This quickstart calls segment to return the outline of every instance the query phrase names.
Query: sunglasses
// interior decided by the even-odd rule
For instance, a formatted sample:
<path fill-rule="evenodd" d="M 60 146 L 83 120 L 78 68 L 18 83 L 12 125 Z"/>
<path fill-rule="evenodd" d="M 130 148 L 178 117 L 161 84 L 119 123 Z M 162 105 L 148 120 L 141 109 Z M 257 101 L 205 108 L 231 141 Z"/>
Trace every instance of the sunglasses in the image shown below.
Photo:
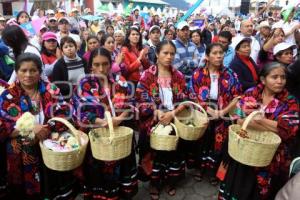
<path fill-rule="evenodd" d="M 50 20 L 50 23 L 55 23 L 57 21 L 55 20 Z"/>

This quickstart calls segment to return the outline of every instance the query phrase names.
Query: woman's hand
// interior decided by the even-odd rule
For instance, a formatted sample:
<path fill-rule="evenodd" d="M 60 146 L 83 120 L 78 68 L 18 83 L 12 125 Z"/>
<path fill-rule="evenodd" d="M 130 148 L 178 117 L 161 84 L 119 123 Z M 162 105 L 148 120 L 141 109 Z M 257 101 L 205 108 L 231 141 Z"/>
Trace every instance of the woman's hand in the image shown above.
<path fill-rule="evenodd" d="M 124 58 L 124 55 L 122 51 L 121 54 L 120 52 L 116 58 L 115 62 L 117 62 L 115 63 L 119 65 L 123 62 Z"/>
<path fill-rule="evenodd" d="M 62 57 L 62 53 L 60 49 L 58 48 L 56 48 L 56 58 L 59 59 Z"/>
<path fill-rule="evenodd" d="M 107 127 L 108 126 L 108 122 L 105 120 L 100 118 L 96 118 L 95 123 L 97 126 L 103 127 Z"/>
<path fill-rule="evenodd" d="M 170 112 L 163 113 L 159 118 L 160 123 L 164 125 L 169 125 L 173 119 L 174 117 L 174 113 L 172 111 L 168 111 Z"/>
<path fill-rule="evenodd" d="M 33 131 L 35 135 L 38 140 L 42 140 L 46 139 L 49 135 L 51 131 L 48 129 L 48 125 L 42 125 L 38 124 L 34 127 Z"/>
<path fill-rule="evenodd" d="M 112 122 L 114 127 L 120 126 L 119 125 L 122 121 L 123 120 L 119 117 L 112 117 Z"/>

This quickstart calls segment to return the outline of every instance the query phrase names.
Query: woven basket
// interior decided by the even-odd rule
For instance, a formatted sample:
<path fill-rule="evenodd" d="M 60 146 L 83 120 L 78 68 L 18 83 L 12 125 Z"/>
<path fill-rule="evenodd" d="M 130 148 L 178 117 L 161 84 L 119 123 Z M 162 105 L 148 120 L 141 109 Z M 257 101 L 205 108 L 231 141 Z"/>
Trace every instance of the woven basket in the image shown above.
<path fill-rule="evenodd" d="M 189 101 L 185 101 L 185 102 L 180 103 L 180 105 L 191 104 L 195 106 L 201 110 L 202 112 L 199 111 L 195 109 L 190 109 L 192 110 L 185 109 L 176 115 L 174 119 L 174 123 L 178 130 L 179 137 L 185 140 L 192 141 L 198 140 L 198 139 L 202 137 L 205 132 L 207 128 L 208 122 L 208 117 L 206 111 L 199 105 L 193 102 Z M 186 120 L 191 118 L 195 119 L 194 120 L 195 127 L 191 127 L 181 122 L 183 121 L 180 120 Z"/>
<path fill-rule="evenodd" d="M 112 161 L 119 160 L 126 157 L 131 153 L 133 134 L 133 130 L 130 128 L 122 126 L 117 127 L 113 127 L 112 118 L 110 112 L 106 111 L 105 115 L 108 121 L 109 128 L 100 128 L 94 129 L 90 131 L 89 135 L 91 146 L 92 154 L 94 158 L 99 160 L 106 161 Z"/>
<path fill-rule="evenodd" d="M 272 132 L 268 131 L 259 131 L 251 129 L 247 129 L 248 124 L 252 120 L 254 116 L 263 113 L 256 111 L 250 114 L 246 119 L 242 126 L 238 125 L 231 125 L 229 128 L 229 138 L 228 151 L 230 156 L 235 160 L 243 164 L 250 166 L 259 167 L 263 167 L 268 166 L 271 162 L 276 151 L 278 147 L 281 142 L 281 138 L 276 134 Z M 240 137 L 239 133 L 242 128 L 243 131 L 247 130 L 246 134 L 248 138 Z"/>
<path fill-rule="evenodd" d="M 56 117 L 51 119 L 47 122 L 54 121 L 60 122 L 62 123 L 69 128 L 70 133 L 73 134 L 78 141 L 79 143 L 79 148 L 69 152 L 56 152 L 51 150 L 44 146 L 42 141 L 39 142 L 40 146 L 44 163 L 48 168 L 57 171 L 69 171 L 74 169 L 80 166 L 83 162 L 87 146 L 89 140 L 87 135 L 84 133 L 78 130 L 76 130 L 72 124 L 66 120 L 62 118 L 61 118 Z"/>
<path fill-rule="evenodd" d="M 161 135 L 153 133 L 158 126 L 158 123 L 156 126 L 152 131 L 150 137 L 150 145 L 152 149 L 164 151 L 171 151 L 176 150 L 179 138 L 177 129 L 175 125 L 171 123 L 169 124 L 174 128 L 176 135 Z"/>

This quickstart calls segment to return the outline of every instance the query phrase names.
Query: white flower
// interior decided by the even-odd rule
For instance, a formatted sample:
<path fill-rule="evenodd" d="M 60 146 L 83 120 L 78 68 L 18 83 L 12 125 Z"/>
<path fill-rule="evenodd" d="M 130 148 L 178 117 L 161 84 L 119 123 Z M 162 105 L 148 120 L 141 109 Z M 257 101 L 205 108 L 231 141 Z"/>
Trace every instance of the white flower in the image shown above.
<path fill-rule="evenodd" d="M 32 139 L 35 137 L 33 130 L 35 125 L 35 118 L 30 112 L 26 112 L 17 120 L 16 125 L 16 130 L 17 128 L 20 132 L 20 135 L 26 137 L 28 137 Z"/>

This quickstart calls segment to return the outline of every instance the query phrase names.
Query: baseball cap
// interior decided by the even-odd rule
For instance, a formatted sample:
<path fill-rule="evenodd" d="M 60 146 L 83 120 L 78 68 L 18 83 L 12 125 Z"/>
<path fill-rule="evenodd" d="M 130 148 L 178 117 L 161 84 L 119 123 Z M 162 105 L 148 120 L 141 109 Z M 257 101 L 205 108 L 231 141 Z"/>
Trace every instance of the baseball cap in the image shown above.
<path fill-rule="evenodd" d="M 273 49 L 273 55 L 275 55 L 279 53 L 281 51 L 286 50 L 290 48 L 295 49 L 296 47 L 296 45 L 291 43 L 285 42 L 281 42 L 283 43 L 280 43 L 276 45 L 275 46 Z"/>
<path fill-rule="evenodd" d="M 251 44 L 252 40 L 252 39 L 248 37 L 239 36 L 232 42 L 232 46 L 236 51 L 237 49 L 237 48 L 241 43 L 245 41 L 249 41 Z"/>
<path fill-rule="evenodd" d="M 46 29 L 48 29 L 46 25 L 43 24 L 40 28 L 40 32 L 41 31 L 44 29 L 48 30 Z"/>
<path fill-rule="evenodd" d="M 60 23 L 62 21 L 68 21 L 66 22 L 70 23 L 69 19 L 65 17 L 61 17 L 58 21 Z"/>
<path fill-rule="evenodd" d="M 181 30 L 185 27 L 188 27 L 189 29 L 189 25 L 186 21 L 182 21 L 177 24 L 177 29 Z"/>
<path fill-rule="evenodd" d="M 47 9 L 47 14 L 55 14 L 54 10 L 49 9 L 48 11 Z"/>
<path fill-rule="evenodd" d="M 71 12 L 79 12 L 77 8 L 72 8 Z"/>
<path fill-rule="evenodd" d="M 56 17 L 53 17 L 49 18 L 49 21 L 53 20 L 57 21 Z"/>
<path fill-rule="evenodd" d="M 51 32 L 47 32 L 42 35 L 42 40 L 45 41 L 52 39 L 56 40 L 57 42 L 57 37 L 55 33 Z"/>
<path fill-rule="evenodd" d="M 154 25 L 149 29 L 149 33 L 150 33 L 155 30 L 159 30 L 160 32 L 160 27 L 156 25 Z"/>
<path fill-rule="evenodd" d="M 65 10 L 61 9 L 58 9 L 58 12 L 61 13 L 66 13 Z"/>
<path fill-rule="evenodd" d="M 258 25 L 258 29 L 265 27 L 269 27 L 270 29 L 270 25 L 268 21 L 263 21 Z"/>

